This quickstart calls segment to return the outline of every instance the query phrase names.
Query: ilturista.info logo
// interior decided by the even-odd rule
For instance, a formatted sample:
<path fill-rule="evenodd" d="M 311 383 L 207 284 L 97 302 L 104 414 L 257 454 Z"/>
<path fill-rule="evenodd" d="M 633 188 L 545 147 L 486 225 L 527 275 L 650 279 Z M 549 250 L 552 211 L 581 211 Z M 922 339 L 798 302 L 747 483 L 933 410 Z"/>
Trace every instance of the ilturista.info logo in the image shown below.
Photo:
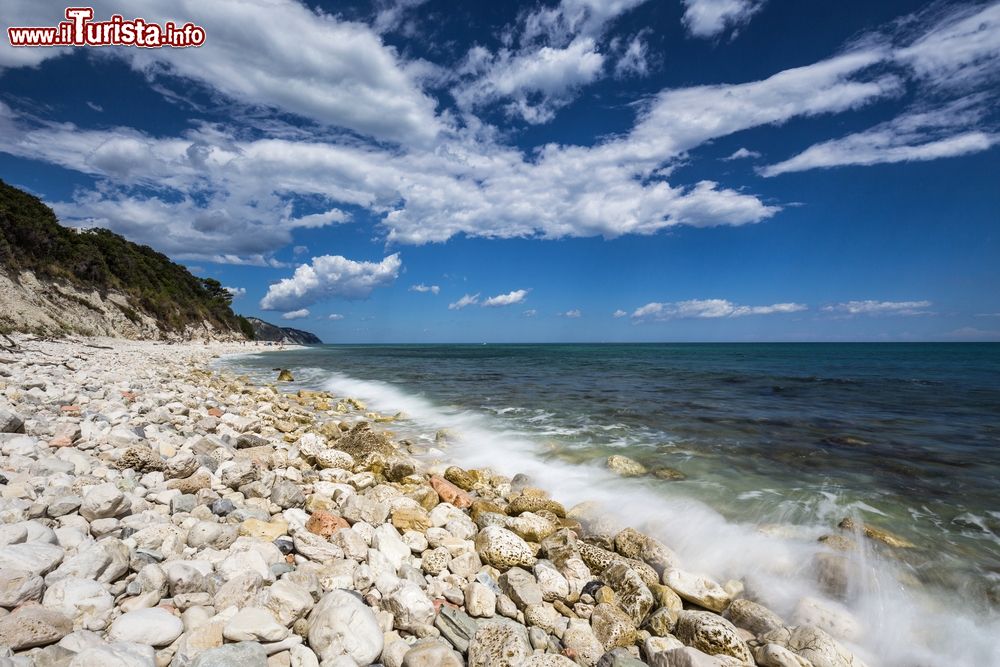
<path fill-rule="evenodd" d="M 206 37 L 206 29 L 191 22 L 180 24 L 170 21 L 161 24 L 141 18 L 127 19 L 117 13 L 105 21 L 94 21 L 94 10 L 90 7 L 67 7 L 64 12 L 65 20 L 54 26 L 43 27 L 37 26 L 9 27 L 7 31 L 10 44 L 14 47 L 118 46 L 131 46 L 143 48 L 175 48 L 198 47 L 204 44 Z"/>

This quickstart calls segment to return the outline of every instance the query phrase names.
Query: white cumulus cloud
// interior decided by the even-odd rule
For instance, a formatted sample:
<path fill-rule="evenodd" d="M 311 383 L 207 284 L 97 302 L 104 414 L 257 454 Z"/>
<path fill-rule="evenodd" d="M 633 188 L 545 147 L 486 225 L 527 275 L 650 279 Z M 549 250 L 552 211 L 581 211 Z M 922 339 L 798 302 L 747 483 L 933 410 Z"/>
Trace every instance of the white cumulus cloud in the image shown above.
<path fill-rule="evenodd" d="M 420 293 L 431 293 L 437 295 L 440 291 L 440 287 L 436 285 L 415 284 L 410 287 L 409 291 Z"/>
<path fill-rule="evenodd" d="M 475 295 L 466 294 L 455 302 L 448 304 L 448 310 L 459 310 L 471 305 L 476 305 L 479 301 L 479 293 L 473 294 Z"/>
<path fill-rule="evenodd" d="M 926 309 L 932 306 L 932 302 L 927 300 L 913 301 L 889 301 L 867 300 L 857 300 L 828 305 L 823 308 L 824 311 L 842 313 L 849 315 L 904 315 L 908 316 L 930 314 Z"/>
<path fill-rule="evenodd" d="M 582 311 L 579 309 L 572 309 L 560 314 L 564 317 L 572 319 L 576 319 L 582 317 Z"/>
<path fill-rule="evenodd" d="M 605 75 L 607 56 L 601 42 L 604 31 L 611 22 L 647 0 L 562 0 L 554 6 L 541 6 L 520 16 L 518 22 L 504 30 L 505 46 L 493 52 L 482 46 L 471 48 L 460 69 L 458 81 L 451 91 L 461 109 L 472 110 L 497 101 L 504 103 L 508 115 L 521 118 L 529 123 L 549 122 L 558 110 L 573 100 L 580 89 Z M 645 73 L 645 52 L 641 41 L 637 40 L 627 48 L 615 67 L 618 74 Z"/>
<path fill-rule="evenodd" d="M 795 303 L 779 303 L 768 305 L 754 306 L 740 305 L 724 299 L 696 299 L 674 302 L 651 302 L 635 310 L 632 314 L 633 321 L 659 321 L 675 319 L 702 318 L 731 318 L 755 315 L 766 315 L 801 312 L 807 309 L 807 305 Z"/>
<path fill-rule="evenodd" d="M 691 34 L 698 37 L 707 38 L 716 36 L 731 28 L 737 28 L 747 23 L 764 5 L 764 0 L 682 0 L 685 8 L 683 19 L 683 23 Z"/>
<path fill-rule="evenodd" d="M 735 160 L 761 157 L 761 153 L 756 151 L 751 150 L 744 147 L 741 147 L 730 155 L 721 159 L 724 161 L 731 161 Z"/>
<path fill-rule="evenodd" d="M 615 318 L 622 318 L 627 316 L 628 314 L 625 310 L 619 309 L 613 312 L 612 316 Z"/>
<path fill-rule="evenodd" d="M 488 298 L 482 302 L 482 306 L 487 307 L 496 307 L 507 306 L 520 303 L 524 301 L 528 294 L 529 290 L 523 289 L 518 289 L 505 294 L 496 295 Z"/>
<path fill-rule="evenodd" d="M 984 151 L 1000 142 L 1000 133 L 982 130 L 970 129 L 979 123 L 986 111 L 981 95 L 974 95 L 954 101 L 938 109 L 912 110 L 873 128 L 837 139 L 819 143 L 788 159 L 761 169 L 760 174 L 769 177 L 791 172 L 850 165 L 864 165 L 933 160 Z"/>
<path fill-rule="evenodd" d="M 362 299 L 368 296 L 375 288 L 388 285 L 395 281 L 401 266 L 400 254 L 396 253 L 386 257 L 380 262 L 354 261 L 341 256 L 326 255 L 313 258 L 312 263 L 300 265 L 292 276 L 271 285 L 260 303 L 260 307 L 265 310 L 282 310 L 309 305 L 328 298 Z"/>
<path fill-rule="evenodd" d="M 234 287 L 224 286 L 223 289 L 230 293 L 234 299 L 241 298 L 239 297 L 245 296 L 247 290 L 242 287 Z"/>
<path fill-rule="evenodd" d="M 305 318 L 310 315 L 310 311 L 304 308 L 296 310 L 283 313 L 281 317 L 285 320 L 292 320 Z"/>

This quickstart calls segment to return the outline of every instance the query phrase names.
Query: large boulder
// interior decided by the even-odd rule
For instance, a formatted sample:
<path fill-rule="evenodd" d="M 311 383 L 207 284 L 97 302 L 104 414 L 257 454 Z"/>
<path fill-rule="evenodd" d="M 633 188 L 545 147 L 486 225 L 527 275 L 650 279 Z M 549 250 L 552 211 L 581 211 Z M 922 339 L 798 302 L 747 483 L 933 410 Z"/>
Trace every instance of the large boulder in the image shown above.
<path fill-rule="evenodd" d="M 635 643 L 638 636 L 636 628 L 631 617 L 610 603 L 600 603 L 595 607 L 590 619 L 594 633 L 607 651 L 620 647 L 627 647 Z"/>
<path fill-rule="evenodd" d="M 476 549 L 482 561 L 503 571 L 516 566 L 531 568 L 537 560 L 531 547 L 521 538 L 512 532 L 498 526 L 488 526 L 476 535 L 475 543 Z"/>
<path fill-rule="evenodd" d="M 432 602 L 417 584 L 407 581 L 403 581 L 392 592 L 383 599 L 382 605 L 385 610 L 393 614 L 395 621 L 395 627 L 406 630 L 412 630 L 428 626 L 434 622 L 435 610 Z"/>
<path fill-rule="evenodd" d="M 736 599 L 728 606 L 722 615 L 734 625 L 739 628 L 745 629 L 755 635 L 760 635 L 783 627 L 784 622 L 777 614 L 760 604 L 746 599 Z"/>
<path fill-rule="evenodd" d="M 24 433 L 24 423 L 22 418 L 14 412 L 4 407 L 0 407 L 0 433 Z"/>
<path fill-rule="evenodd" d="M 731 596 L 717 583 L 707 577 L 671 568 L 663 571 L 663 583 L 675 591 L 681 598 L 705 608 L 717 612 L 721 612 L 730 604 Z"/>
<path fill-rule="evenodd" d="M 162 608 L 151 608 L 132 611 L 118 617 L 111 625 L 108 631 L 108 638 L 113 641 L 130 642 L 158 647 L 165 646 L 171 643 L 181 635 L 184 629 L 182 620 Z"/>
<path fill-rule="evenodd" d="M 735 626 L 720 616 L 706 611 L 682 611 L 679 616 L 675 630 L 675 634 L 685 645 L 693 647 L 709 655 L 728 655 L 746 663 L 753 664 L 754 660 L 748 646 L 740 636 Z"/>
<path fill-rule="evenodd" d="M 332 662 L 346 655 L 360 665 L 372 664 L 381 653 L 384 645 L 383 634 L 374 612 L 354 593 L 338 589 L 325 594 L 313 608 L 308 617 L 308 644 L 323 662 Z"/>
<path fill-rule="evenodd" d="M 647 474 L 648 470 L 645 466 L 630 458 L 622 455 L 610 455 L 606 462 L 607 467 L 612 471 L 624 477 L 632 477 L 641 476 Z"/>
<path fill-rule="evenodd" d="M 832 637 L 821 629 L 813 626 L 802 625 L 798 626 L 781 628 L 762 635 L 759 639 L 762 644 L 772 643 L 777 644 L 808 660 L 815 667 L 864 667 L 864 663 L 852 654 Z"/>
<path fill-rule="evenodd" d="M 468 650 L 468 667 L 520 667 L 532 653 L 527 630 L 524 626 L 509 621 L 497 620 L 482 623 L 472 638 Z"/>
<path fill-rule="evenodd" d="M 89 488 L 85 493 L 78 513 L 89 521 L 93 521 L 97 519 L 117 517 L 128 513 L 132 504 L 119 489 L 112 483 L 103 483 Z"/>
<path fill-rule="evenodd" d="M 0 646 L 9 648 L 16 651 L 55 643 L 73 631 L 73 621 L 64 614 L 35 605 L 20 608 L 0 619 Z"/>

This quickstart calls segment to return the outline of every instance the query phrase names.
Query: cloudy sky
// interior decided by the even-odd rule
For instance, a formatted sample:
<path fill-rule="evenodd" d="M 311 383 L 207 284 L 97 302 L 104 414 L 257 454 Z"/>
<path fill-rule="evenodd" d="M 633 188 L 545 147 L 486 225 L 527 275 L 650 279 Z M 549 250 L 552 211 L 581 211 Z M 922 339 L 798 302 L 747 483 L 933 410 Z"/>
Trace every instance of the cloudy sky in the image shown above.
<path fill-rule="evenodd" d="M 207 30 L 203 48 L 16 49 L 0 44 L 0 178 L 43 197 L 67 225 L 108 227 L 232 288 L 237 311 L 313 331 L 330 341 L 1000 340 L 1000 2 L 721 0 L 576 0 L 486 3 L 426 0 L 302 3 L 291 0 L 94 0 L 95 16 L 197 23 Z M 35 0 L 4 0 L 3 26 L 56 25 L 65 5 Z"/>

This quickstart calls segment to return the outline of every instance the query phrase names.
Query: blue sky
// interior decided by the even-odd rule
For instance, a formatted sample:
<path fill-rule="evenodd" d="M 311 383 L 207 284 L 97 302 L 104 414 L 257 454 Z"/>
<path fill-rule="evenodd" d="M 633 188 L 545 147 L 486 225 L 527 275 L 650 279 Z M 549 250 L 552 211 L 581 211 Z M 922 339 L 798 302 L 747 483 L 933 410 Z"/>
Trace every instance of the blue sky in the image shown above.
<path fill-rule="evenodd" d="M 567 0 L 542 2 L 460 3 L 426 0 L 302 4 L 293 0 L 94 2 L 96 20 L 113 15 L 204 25 L 207 41 L 200 49 L 85 48 L 19 49 L 0 44 L 0 178 L 41 196 L 68 225 L 110 228 L 234 289 L 236 311 L 315 332 L 329 342 L 422 342 L 757 340 L 1000 340 L 1000 3 L 735 0 Z M 56 25 L 65 5 L 27 0 L 5 1 L 2 26 Z"/>

